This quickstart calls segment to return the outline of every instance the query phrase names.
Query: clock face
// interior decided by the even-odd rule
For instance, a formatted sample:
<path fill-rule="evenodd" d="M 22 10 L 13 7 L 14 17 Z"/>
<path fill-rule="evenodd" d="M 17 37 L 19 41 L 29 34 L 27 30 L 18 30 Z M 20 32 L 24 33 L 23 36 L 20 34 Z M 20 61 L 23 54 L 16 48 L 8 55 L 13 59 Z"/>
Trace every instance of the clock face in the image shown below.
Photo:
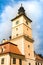
<path fill-rule="evenodd" d="M 20 23 L 18 22 L 20 21 L 16 21 L 16 24 Z"/>

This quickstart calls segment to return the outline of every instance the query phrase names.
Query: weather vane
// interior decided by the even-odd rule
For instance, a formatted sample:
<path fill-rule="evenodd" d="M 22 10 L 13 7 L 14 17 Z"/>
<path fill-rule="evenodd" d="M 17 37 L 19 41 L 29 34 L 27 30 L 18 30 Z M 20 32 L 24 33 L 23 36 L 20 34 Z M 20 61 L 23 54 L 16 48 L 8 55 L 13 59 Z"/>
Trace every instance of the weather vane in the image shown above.
<path fill-rule="evenodd" d="M 22 8 L 22 4 L 21 2 L 21 6 Z"/>

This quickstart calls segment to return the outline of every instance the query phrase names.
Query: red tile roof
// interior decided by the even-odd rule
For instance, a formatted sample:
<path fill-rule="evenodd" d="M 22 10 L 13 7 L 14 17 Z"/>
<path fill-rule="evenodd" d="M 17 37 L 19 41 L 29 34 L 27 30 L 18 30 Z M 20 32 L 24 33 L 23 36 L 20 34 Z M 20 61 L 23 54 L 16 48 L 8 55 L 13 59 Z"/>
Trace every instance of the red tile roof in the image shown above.
<path fill-rule="evenodd" d="M 38 55 L 40 54 L 35 54 L 35 59 L 41 61 L 43 61 L 43 58 Z"/>
<path fill-rule="evenodd" d="M 10 42 L 5 42 L 7 43 L 0 44 L 0 49 L 0 54 L 7 53 L 12 53 L 22 55 L 20 51 L 17 46 L 17 45 L 14 44 Z M 3 48 L 3 51 L 1 51 L 2 50 Z"/>

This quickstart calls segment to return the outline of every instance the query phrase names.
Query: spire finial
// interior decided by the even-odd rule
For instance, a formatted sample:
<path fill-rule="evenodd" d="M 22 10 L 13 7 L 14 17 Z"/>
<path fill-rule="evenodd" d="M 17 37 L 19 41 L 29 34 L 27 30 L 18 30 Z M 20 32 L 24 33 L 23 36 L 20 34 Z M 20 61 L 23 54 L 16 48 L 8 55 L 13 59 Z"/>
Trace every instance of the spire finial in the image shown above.
<path fill-rule="evenodd" d="M 21 2 L 21 6 L 22 8 L 22 4 Z"/>

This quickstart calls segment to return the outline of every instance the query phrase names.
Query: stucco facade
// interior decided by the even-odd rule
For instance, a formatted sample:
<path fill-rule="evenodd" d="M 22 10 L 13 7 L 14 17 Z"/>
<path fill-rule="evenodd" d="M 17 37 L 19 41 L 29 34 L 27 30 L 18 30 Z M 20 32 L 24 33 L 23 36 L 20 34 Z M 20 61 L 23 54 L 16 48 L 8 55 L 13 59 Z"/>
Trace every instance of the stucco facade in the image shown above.
<path fill-rule="evenodd" d="M 8 54 L 2 54 L 4 55 L 0 55 L 0 65 L 10 65 L 10 55 Z M 2 58 L 4 58 L 4 64 L 1 64 L 2 60 L 1 62 Z"/>
<path fill-rule="evenodd" d="M 6 54 L 0 55 L 0 65 L 21 65 L 19 63 L 19 59 L 22 59 L 22 65 L 25 65 L 24 61 L 24 57 L 23 56 L 12 54 L 8 53 Z M 16 58 L 16 64 L 13 64 L 13 58 Z M 4 64 L 1 64 L 1 61 L 3 57 L 4 59 Z"/>

